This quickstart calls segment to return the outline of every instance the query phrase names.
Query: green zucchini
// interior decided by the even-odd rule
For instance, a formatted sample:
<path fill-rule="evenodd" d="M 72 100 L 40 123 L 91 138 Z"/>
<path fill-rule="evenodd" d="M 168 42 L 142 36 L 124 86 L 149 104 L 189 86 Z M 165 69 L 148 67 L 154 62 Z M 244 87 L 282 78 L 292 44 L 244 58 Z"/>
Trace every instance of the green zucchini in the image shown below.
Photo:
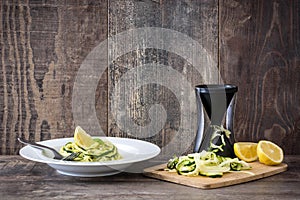
<path fill-rule="evenodd" d="M 233 158 L 223 157 L 218 155 L 214 152 L 208 152 L 204 151 L 200 153 L 190 154 L 186 156 L 175 157 L 172 159 L 170 159 L 166 167 L 171 170 L 174 169 L 176 170 L 178 174 L 188 176 L 196 176 L 200 175 L 205 176 L 216 178 L 217 177 L 222 177 L 224 173 L 231 171 L 238 171 L 251 168 L 249 164 L 243 161 L 241 161 L 236 158 L 232 159 Z"/>
<path fill-rule="evenodd" d="M 60 148 L 60 152 L 63 156 L 67 156 L 73 152 L 78 152 L 82 153 L 74 160 L 77 161 L 88 162 L 103 161 L 107 161 L 121 159 L 122 157 L 118 152 L 118 151 L 117 147 L 112 144 L 112 143 L 108 141 L 104 141 L 98 138 L 93 139 L 100 144 L 99 145 L 95 145 L 98 147 L 88 149 L 84 149 L 73 142 L 69 142 Z"/>

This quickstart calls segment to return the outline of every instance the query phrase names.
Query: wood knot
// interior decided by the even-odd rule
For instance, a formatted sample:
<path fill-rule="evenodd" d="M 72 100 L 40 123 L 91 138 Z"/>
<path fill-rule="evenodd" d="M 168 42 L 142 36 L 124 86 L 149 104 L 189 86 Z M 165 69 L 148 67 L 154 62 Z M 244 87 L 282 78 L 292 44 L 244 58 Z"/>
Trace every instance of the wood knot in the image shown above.
<path fill-rule="evenodd" d="M 283 127 L 278 124 L 273 124 L 273 125 L 270 129 L 266 129 L 264 132 L 264 137 L 268 140 L 272 141 L 279 145 L 282 145 L 282 139 L 286 137 L 286 131 Z"/>

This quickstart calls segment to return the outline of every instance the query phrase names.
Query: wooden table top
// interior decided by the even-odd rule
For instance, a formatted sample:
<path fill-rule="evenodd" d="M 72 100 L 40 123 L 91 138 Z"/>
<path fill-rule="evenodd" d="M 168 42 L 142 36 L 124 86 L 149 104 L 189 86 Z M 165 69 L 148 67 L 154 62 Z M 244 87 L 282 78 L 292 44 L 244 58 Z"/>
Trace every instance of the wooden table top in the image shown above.
<path fill-rule="evenodd" d="M 206 190 L 199 189 L 176 184 L 147 177 L 139 173 L 122 173 L 112 176 L 92 178 L 87 178 L 73 177 L 61 175 L 47 165 L 26 160 L 20 156 L 2 156 L 0 158 L 0 200 L 13 199 L 44 199 L 103 199 L 107 200 L 114 199 L 165 199 L 176 199 L 180 200 L 187 199 L 191 200 L 208 199 L 232 199 L 236 200 L 241 199 L 245 200 L 250 199 L 300 199 L 300 155 L 286 156 L 284 162 L 288 164 L 288 170 L 282 173 L 246 183 L 221 188 Z"/>

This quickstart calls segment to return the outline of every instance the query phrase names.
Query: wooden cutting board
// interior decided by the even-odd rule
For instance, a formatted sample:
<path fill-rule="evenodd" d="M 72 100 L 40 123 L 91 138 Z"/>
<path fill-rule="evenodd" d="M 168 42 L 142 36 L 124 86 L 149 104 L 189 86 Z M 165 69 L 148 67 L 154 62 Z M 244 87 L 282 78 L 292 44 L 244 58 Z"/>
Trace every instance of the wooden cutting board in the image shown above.
<path fill-rule="evenodd" d="M 211 189 L 238 184 L 255 180 L 277 174 L 286 171 L 288 166 L 284 162 L 276 166 L 269 166 L 262 164 L 258 162 L 249 163 L 253 169 L 245 170 L 237 172 L 232 172 L 226 173 L 220 178 L 213 178 L 202 176 L 193 177 L 189 177 L 181 175 L 179 175 L 175 172 L 164 171 L 165 167 L 166 169 L 166 164 L 159 165 L 145 169 L 144 171 L 144 175 L 150 177 L 162 180 L 180 184 L 193 187 L 204 189 Z"/>

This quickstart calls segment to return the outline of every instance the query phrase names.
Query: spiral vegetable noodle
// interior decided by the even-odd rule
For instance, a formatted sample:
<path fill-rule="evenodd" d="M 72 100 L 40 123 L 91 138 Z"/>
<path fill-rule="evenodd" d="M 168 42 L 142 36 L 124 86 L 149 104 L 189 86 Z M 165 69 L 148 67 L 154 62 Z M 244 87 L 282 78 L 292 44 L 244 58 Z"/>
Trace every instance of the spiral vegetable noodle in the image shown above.
<path fill-rule="evenodd" d="M 80 154 L 76 159 L 75 157 L 75 161 L 90 162 L 108 161 L 121 159 L 122 157 L 118 152 L 118 150 L 115 145 L 114 145 L 110 142 L 106 140 L 102 140 L 99 138 L 94 138 L 95 144 L 90 147 L 86 148 L 84 148 L 78 145 L 74 142 L 69 142 L 60 148 L 60 152 L 63 156 L 67 156 L 74 152 L 80 152 Z"/>
<path fill-rule="evenodd" d="M 226 146 L 224 135 L 229 138 L 230 133 L 231 132 L 221 126 L 213 126 L 214 130 L 214 133 L 212 137 L 211 141 L 217 137 L 221 137 L 222 144 L 216 145 L 211 142 L 209 151 L 202 150 L 203 152 L 190 154 L 183 156 L 178 157 L 176 156 L 168 161 L 167 166 L 167 171 L 176 171 L 178 174 L 188 176 L 199 176 L 197 175 L 212 177 L 216 178 L 217 177 L 222 177 L 224 173 L 232 171 L 239 171 L 249 169 L 252 167 L 247 163 L 237 158 L 224 157 L 216 154 L 219 152 L 224 151 L 222 147 Z M 220 132 L 224 132 L 226 134 L 220 134 Z"/>

